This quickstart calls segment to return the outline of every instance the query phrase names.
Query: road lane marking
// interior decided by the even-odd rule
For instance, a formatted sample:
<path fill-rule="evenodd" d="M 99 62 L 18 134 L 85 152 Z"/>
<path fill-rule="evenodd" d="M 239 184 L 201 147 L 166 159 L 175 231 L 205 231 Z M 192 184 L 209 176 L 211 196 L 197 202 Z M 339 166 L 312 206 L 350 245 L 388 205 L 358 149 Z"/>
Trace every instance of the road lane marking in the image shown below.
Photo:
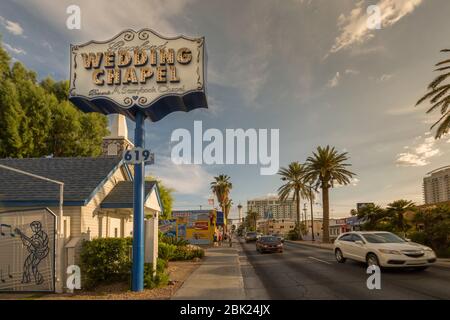
<path fill-rule="evenodd" d="M 316 260 L 327 264 L 331 265 L 331 263 L 327 261 L 323 260 L 310 256 L 308 258 Z"/>

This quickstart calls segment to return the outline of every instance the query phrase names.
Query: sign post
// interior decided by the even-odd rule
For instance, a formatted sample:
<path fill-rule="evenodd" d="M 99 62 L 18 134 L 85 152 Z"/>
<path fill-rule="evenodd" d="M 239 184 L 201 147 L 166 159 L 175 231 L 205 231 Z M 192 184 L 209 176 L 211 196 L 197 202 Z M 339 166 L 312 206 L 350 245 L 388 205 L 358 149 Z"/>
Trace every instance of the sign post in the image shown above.
<path fill-rule="evenodd" d="M 142 162 L 135 164 L 134 187 L 134 203 L 133 244 L 132 283 L 132 291 L 142 291 L 144 287 L 144 282 L 143 278 L 144 274 L 144 185 L 145 181 L 144 172 L 145 164 Z M 138 111 L 136 115 L 135 142 L 135 147 L 144 147 L 145 143 L 145 126 L 144 124 L 145 116 L 142 111 Z"/>
<path fill-rule="evenodd" d="M 126 30 L 107 41 L 91 41 L 81 45 L 71 45 L 71 63 L 69 100 L 83 112 L 97 112 L 105 114 L 121 113 L 127 116 L 136 123 L 135 136 L 135 148 L 133 154 L 124 154 L 124 162 L 134 163 L 134 191 L 132 291 L 142 291 L 144 287 L 143 279 L 144 273 L 144 200 L 145 162 L 153 160 L 153 156 L 145 147 L 145 138 L 144 120 L 158 121 L 174 111 L 182 111 L 187 112 L 197 108 L 207 108 L 204 78 L 205 68 L 204 37 L 192 38 L 181 36 L 170 38 L 164 37 L 149 29 L 143 29 L 138 31 Z"/>

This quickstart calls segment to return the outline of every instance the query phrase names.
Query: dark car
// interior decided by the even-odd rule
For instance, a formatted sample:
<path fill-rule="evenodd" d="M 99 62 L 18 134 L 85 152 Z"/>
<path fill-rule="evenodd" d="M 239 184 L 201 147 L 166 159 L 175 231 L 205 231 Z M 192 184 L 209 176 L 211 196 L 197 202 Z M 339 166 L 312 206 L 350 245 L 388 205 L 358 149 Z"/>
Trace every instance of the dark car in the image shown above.
<path fill-rule="evenodd" d="M 245 241 L 248 242 L 256 241 L 257 239 L 257 232 L 247 232 L 245 236 Z"/>
<path fill-rule="evenodd" d="M 265 252 L 283 252 L 283 244 L 277 237 L 271 236 L 261 236 L 256 242 L 256 250 L 262 253 Z"/>

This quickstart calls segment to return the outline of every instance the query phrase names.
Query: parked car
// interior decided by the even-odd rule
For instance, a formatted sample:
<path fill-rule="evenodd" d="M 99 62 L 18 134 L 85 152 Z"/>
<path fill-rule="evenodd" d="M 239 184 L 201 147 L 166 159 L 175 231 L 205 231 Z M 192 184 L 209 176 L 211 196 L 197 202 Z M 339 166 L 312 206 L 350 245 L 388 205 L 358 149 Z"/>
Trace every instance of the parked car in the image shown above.
<path fill-rule="evenodd" d="M 413 268 L 420 270 L 424 270 L 436 261 L 436 255 L 432 249 L 423 245 L 405 240 L 390 232 L 378 231 L 371 231 L 369 232 L 359 231 L 345 233 L 339 236 L 334 243 L 334 251 L 336 259 L 339 263 L 344 263 L 347 258 L 358 261 L 365 262 L 369 265 L 376 265 L 380 267 Z"/>
<path fill-rule="evenodd" d="M 276 237 L 272 236 L 268 235 L 270 236 L 261 236 L 256 242 L 256 250 L 262 253 L 265 252 L 283 252 L 283 245 L 281 241 Z"/>
<path fill-rule="evenodd" d="M 285 240 L 284 237 L 278 234 L 273 234 L 271 235 L 277 238 L 278 238 L 283 244 Z"/>
<path fill-rule="evenodd" d="M 257 239 L 257 233 L 255 232 L 247 232 L 245 236 L 245 241 L 248 242 L 256 241 Z"/>

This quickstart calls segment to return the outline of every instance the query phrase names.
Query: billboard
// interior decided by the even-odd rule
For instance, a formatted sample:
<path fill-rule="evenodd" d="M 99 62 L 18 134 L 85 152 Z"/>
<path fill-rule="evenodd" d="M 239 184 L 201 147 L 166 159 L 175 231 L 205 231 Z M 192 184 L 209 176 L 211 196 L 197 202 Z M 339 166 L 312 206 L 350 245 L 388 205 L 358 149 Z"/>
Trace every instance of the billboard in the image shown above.
<path fill-rule="evenodd" d="M 56 216 L 48 208 L 43 209 L 35 209 L 19 211 L 0 212 L 0 292 L 5 291 L 21 292 L 22 291 L 53 292 L 55 289 L 55 248 L 56 226 Z"/>
<path fill-rule="evenodd" d="M 178 238 L 186 239 L 188 241 L 192 244 L 210 244 L 212 241 L 214 230 L 214 226 L 215 222 L 214 220 L 215 214 L 214 210 L 186 210 L 182 211 L 172 211 L 172 217 L 176 218 L 177 224 L 177 234 Z"/>
<path fill-rule="evenodd" d="M 207 108 L 205 89 L 205 62 L 204 37 L 194 38 L 183 36 L 169 38 L 161 35 L 150 29 L 142 29 L 138 31 L 129 29 L 123 31 L 111 39 L 104 41 L 91 41 L 78 45 L 71 45 L 71 58 L 69 99 L 84 112 L 121 113 L 129 116 L 133 120 L 136 110 L 141 110 L 153 121 L 157 121 L 173 111 L 189 111 L 196 108 Z"/>

